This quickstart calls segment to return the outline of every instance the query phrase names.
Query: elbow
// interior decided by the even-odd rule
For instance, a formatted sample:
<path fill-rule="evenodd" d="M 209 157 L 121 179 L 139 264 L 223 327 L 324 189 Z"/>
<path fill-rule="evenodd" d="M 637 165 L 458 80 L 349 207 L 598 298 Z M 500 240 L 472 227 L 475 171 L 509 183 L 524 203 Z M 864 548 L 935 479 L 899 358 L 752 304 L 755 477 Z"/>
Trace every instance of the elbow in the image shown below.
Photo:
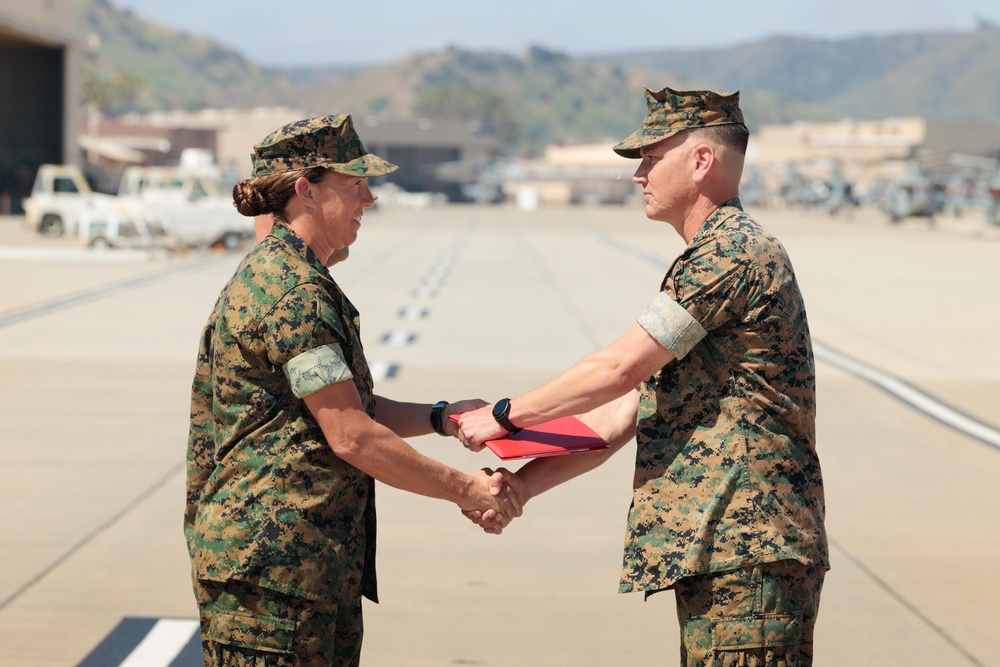
<path fill-rule="evenodd" d="M 607 373 L 608 387 L 613 389 L 614 394 L 613 398 L 619 397 L 636 388 L 646 377 L 640 368 L 634 365 L 622 363 L 617 365 Z"/>
<path fill-rule="evenodd" d="M 332 437 L 327 437 L 328 444 L 337 457 L 353 465 L 354 461 L 358 460 L 362 449 L 361 444 L 357 438 L 345 433 L 336 435 Z"/>

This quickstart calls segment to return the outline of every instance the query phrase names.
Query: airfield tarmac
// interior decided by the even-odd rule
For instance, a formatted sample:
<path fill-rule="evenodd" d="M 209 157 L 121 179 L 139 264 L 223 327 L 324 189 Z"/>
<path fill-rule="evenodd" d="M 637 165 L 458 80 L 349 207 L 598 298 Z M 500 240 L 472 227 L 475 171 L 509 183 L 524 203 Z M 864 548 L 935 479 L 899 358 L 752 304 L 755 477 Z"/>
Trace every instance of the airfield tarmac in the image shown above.
<path fill-rule="evenodd" d="M 835 219 L 816 212 L 749 208 L 788 247 L 805 297 L 818 357 L 818 446 L 826 482 L 831 559 L 817 629 L 816 666 L 1000 666 L 1000 577 L 1000 432 L 1000 230 L 981 231 L 980 215 L 889 225 L 873 210 Z M 24 667 L 197 664 L 197 657 L 147 642 L 144 657 L 114 649 L 107 640 L 124 619 L 163 619 L 190 632 L 196 615 L 181 527 L 189 386 L 198 335 L 219 290 L 238 263 L 238 254 L 154 255 L 80 250 L 69 241 L 36 237 L 15 218 L 0 218 L 0 665 Z M 491 401 L 529 389 L 624 332 L 655 293 L 668 264 L 683 246 L 679 236 L 632 207 L 540 208 L 449 206 L 370 211 L 348 261 L 332 272 L 359 309 L 367 355 L 378 375 L 376 390 L 389 398 L 430 402 L 477 396 Z M 677 663 L 678 633 L 671 591 L 649 597 L 616 593 L 631 484 L 634 443 L 600 469 L 535 499 L 501 537 L 484 535 L 446 504 L 378 485 L 380 605 L 365 603 L 364 666 L 594 666 Z M 427 436 L 411 440 L 418 449 L 463 470 L 499 465 L 491 453 L 469 454 L 454 440 Z"/>

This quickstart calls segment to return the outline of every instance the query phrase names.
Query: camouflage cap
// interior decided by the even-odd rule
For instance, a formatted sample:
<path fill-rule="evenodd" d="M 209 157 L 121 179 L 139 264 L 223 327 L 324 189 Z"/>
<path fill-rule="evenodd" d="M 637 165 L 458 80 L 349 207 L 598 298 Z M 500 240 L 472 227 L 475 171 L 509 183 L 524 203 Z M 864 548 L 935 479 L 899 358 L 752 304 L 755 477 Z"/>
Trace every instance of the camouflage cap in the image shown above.
<path fill-rule="evenodd" d="M 644 91 L 648 109 L 641 128 L 613 148 L 615 152 L 626 158 L 641 158 L 640 149 L 653 144 L 687 129 L 728 124 L 744 124 L 744 118 L 739 106 L 739 92 L 723 94 L 705 90 L 679 91 L 667 88 L 654 92 L 645 87 Z"/>
<path fill-rule="evenodd" d="M 350 114 L 337 114 L 302 120 L 288 124 L 271 133 L 255 146 L 252 158 L 252 174 L 254 178 L 279 173 L 319 166 L 341 173 L 365 177 L 379 176 L 394 172 L 398 167 L 366 151 L 354 128 Z"/>

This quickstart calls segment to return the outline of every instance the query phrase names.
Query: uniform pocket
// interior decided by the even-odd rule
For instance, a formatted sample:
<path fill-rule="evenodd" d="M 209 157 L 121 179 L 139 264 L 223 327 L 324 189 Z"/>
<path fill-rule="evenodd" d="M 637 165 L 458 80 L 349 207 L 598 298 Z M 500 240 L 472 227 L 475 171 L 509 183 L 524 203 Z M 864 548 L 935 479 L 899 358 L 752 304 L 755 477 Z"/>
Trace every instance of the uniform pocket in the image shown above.
<path fill-rule="evenodd" d="M 272 653 L 291 653 L 293 646 L 297 622 L 293 620 L 242 613 L 224 612 L 215 612 L 212 616 L 209 631 L 209 638 L 214 643 Z"/>
<path fill-rule="evenodd" d="M 714 649 L 723 651 L 788 646 L 794 646 L 802 643 L 802 620 L 799 614 L 762 614 L 749 617 L 735 617 L 714 621 L 712 631 L 712 644 Z"/>

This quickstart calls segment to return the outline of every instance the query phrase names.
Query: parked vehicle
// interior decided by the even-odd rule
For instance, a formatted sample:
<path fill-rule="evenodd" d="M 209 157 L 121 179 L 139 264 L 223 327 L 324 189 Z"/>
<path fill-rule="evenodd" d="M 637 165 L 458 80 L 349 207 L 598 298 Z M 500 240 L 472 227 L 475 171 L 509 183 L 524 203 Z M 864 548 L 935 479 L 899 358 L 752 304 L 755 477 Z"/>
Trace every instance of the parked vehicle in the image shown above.
<path fill-rule="evenodd" d="M 117 201 L 114 196 L 93 192 L 80 170 L 75 166 L 46 164 L 39 167 L 30 197 L 24 200 L 26 223 L 40 233 L 52 236 L 77 235 L 81 220 L 86 220 L 91 224 L 101 221 L 106 223 L 118 217 Z"/>
<path fill-rule="evenodd" d="M 124 171 L 117 196 L 93 192 L 79 168 L 71 165 L 42 165 L 38 171 L 31 197 L 24 201 L 27 224 L 43 234 L 55 236 L 68 235 L 88 245 L 163 247 L 178 249 L 194 247 L 221 247 L 235 249 L 254 237 L 253 220 L 238 214 L 229 197 L 220 194 L 211 169 L 175 167 L 128 167 Z"/>
<path fill-rule="evenodd" d="M 204 247 L 221 246 L 227 249 L 235 249 L 254 236 L 253 220 L 239 214 L 233 206 L 230 198 L 221 194 L 211 172 L 175 167 L 127 167 L 123 173 L 118 193 L 118 200 L 131 217 L 142 220 L 145 224 L 158 226 L 165 230 L 168 244 L 177 247 Z"/>

